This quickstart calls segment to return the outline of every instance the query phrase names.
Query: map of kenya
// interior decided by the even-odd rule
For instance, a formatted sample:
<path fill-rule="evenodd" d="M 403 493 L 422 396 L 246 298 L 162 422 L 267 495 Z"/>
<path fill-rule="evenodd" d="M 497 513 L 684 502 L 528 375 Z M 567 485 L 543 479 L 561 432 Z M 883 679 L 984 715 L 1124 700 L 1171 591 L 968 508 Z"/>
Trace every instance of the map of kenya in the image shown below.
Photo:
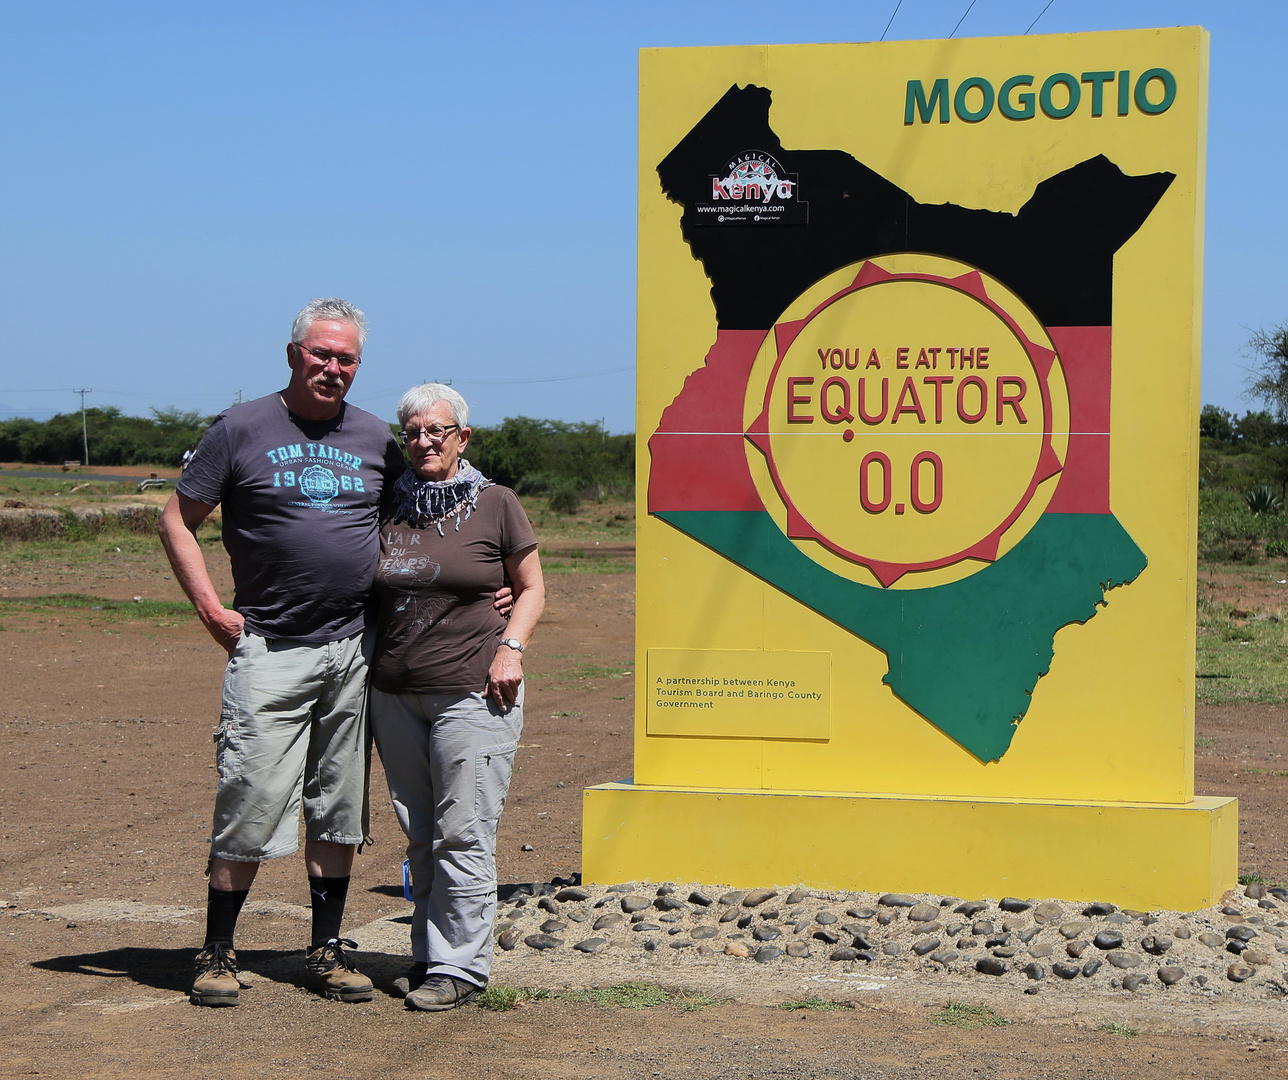
<path fill-rule="evenodd" d="M 663 191 L 682 208 L 682 234 L 709 277 L 717 321 L 717 338 L 665 412 L 650 439 L 648 512 L 884 652 L 889 668 L 884 681 L 898 698 L 983 762 L 1001 759 L 1029 708 L 1037 682 L 1051 667 L 1057 630 L 1093 619 L 1111 588 L 1131 583 L 1146 568 L 1146 557 L 1109 509 L 1113 254 L 1139 229 L 1175 178 L 1169 172 L 1130 177 L 1101 155 L 1043 180 L 1017 214 L 942 205 L 924 205 L 843 151 L 784 149 L 769 123 L 770 90 L 755 86 L 731 88 L 657 167 Z M 882 278 L 870 260 L 902 252 L 938 256 L 974 270 L 947 284 L 986 300 L 981 274 L 1003 284 L 1039 320 L 1054 351 L 1034 346 L 1034 356 L 1057 357 L 1068 393 L 1068 445 L 1062 462 L 1047 454 L 1039 480 L 1058 475 L 1049 503 L 1020 540 L 998 556 L 996 535 L 965 552 L 981 566 L 971 575 L 930 587 L 887 588 L 905 569 L 883 574 L 884 563 L 871 563 L 881 585 L 852 581 L 812 558 L 777 525 L 750 473 L 748 440 L 763 448 L 770 436 L 747 429 L 743 412 L 753 363 L 770 333 L 778 336 L 780 357 L 800 325 L 778 323 L 782 312 L 813 284 L 845 267 L 855 267 L 854 290 Z M 710 212 L 713 174 L 752 151 L 779 166 L 807 204 L 808 222 L 717 225 Z M 1003 386 L 998 381 L 997 419 L 1003 420 Z"/>

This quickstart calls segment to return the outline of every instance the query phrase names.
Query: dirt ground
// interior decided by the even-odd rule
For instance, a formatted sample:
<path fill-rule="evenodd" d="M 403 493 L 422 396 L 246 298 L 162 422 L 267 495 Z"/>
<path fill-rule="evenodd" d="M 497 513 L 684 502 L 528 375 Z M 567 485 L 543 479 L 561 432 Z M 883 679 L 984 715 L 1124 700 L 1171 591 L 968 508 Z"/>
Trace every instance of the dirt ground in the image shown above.
<path fill-rule="evenodd" d="M 307 888 L 299 856 L 265 864 L 239 926 L 238 954 L 253 983 L 237 1009 L 197 1009 L 187 1003 L 190 963 L 203 931 L 206 847 L 214 774 L 210 738 L 217 712 L 222 657 L 194 619 L 116 620 L 82 611 L 45 616 L 0 615 L 0 837 L 0 1076 L 178 1076 L 202 1069 L 287 1077 L 319 1072 L 362 1076 L 811 1077 L 1135 1077 L 1288 1075 L 1288 1040 L 1280 1002 L 1260 997 L 1253 1008 L 1215 999 L 1182 1014 L 1154 1007 L 1160 996 L 1119 994 L 1087 1003 L 1051 992 L 1028 996 L 1014 987 L 947 990 L 926 982 L 849 992 L 824 986 L 813 993 L 844 1003 L 834 1011 L 787 1011 L 774 1004 L 805 996 L 785 966 L 722 958 L 716 1004 L 691 1012 L 673 1003 L 638 1012 L 555 998 L 499 1014 L 472 1007 L 437 1016 L 410 1014 L 383 989 L 369 1005 L 344 1005 L 315 999 L 298 986 L 299 953 L 307 932 Z M 581 788 L 630 775 L 633 574 L 551 574 L 548 608 L 527 664 L 531 676 L 523 744 L 497 847 L 500 879 L 509 884 L 567 878 L 579 869 Z M 1196 790 L 1241 799 L 1241 865 L 1273 881 L 1288 881 L 1288 834 L 1277 817 L 1288 788 L 1280 730 L 1285 708 L 1244 705 L 1200 710 Z M 8 562 L 0 576 L 0 599 L 75 591 L 115 599 L 183 599 L 158 550 L 137 554 L 106 552 L 94 567 Z M 346 925 L 360 931 L 401 917 L 401 835 L 384 799 L 373 800 L 373 844 L 356 860 Z M 929 1018 L 948 996 L 987 1004 L 1012 1023 L 985 1031 L 936 1026 Z M 363 968 L 385 985 L 406 963 L 392 945 L 388 954 L 364 952 Z M 582 985 L 613 982 L 618 970 L 583 956 Z M 633 977 L 668 985 L 668 967 L 639 965 Z M 1099 1029 L 1107 1018 L 1141 1032 L 1135 1038 Z M 217 584 L 229 586 L 226 565 L 218 566 Z M 372 791 L 384 793 L 378 763 Z"/>

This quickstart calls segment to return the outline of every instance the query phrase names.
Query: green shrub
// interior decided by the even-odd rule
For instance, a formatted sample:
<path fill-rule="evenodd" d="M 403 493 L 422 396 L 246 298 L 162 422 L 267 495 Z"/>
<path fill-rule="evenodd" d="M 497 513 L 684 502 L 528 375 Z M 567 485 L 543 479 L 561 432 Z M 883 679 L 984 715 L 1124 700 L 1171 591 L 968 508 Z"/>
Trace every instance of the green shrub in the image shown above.
<path fill-rule="evenodd" d="M 1209 561 L 1255 563 L 1261 558 L 1261 545 L 1266 533 L 1271 526 L 1271 520 L 1265 516 L 1254 514 L 1241 496 L 1227 488 L 1210 487 L 1199 490 L 1199 514 L 1198 549 L 1200 558 Z"/>
<path fill-rule="evenodd" d="M 1261 484 L 1246 491 L 1243 496 L 1245 503 L 1252 514 L 1257 515 L 1275 513 L 1282 507 L 1282 498 L 1273 488 L 1266 484 Z"/>
<path fill-rule="evenodd" d="M 560 514 L 571 515 L 576 514 L 581 504 L 581 497 L 575 485 L 564 483 L 554 488 L 549 500 L 549 508 L 551 512 Z"/>

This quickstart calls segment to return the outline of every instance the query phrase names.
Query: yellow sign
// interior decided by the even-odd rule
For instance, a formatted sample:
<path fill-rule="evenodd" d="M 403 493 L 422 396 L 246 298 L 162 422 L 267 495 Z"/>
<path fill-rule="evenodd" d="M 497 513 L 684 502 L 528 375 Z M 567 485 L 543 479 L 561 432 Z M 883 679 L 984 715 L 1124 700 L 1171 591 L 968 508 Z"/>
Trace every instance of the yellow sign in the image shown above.
<path fill-rule="evenodd" d="M 1018 836 L 1041 817 L 1025 807 L 1060 804 L 1068 840 L 1108 806 L 1153 806 L 1133 819 L 1164 850 L 1188 852 L 1222 882 L 1233 864 L 1233 802 L 1195 803 L 1193 780 L 1196 486 L 1207 34 L 1196 27 L 1160 30 L 979 40 L 643 50 L 640 60 L 638 383 L 638 603 L 634 788 L 602 791 L 604 823 L 632 793 L 651 788 L 663 804 L 685 792 L 793 792 L 848 799 L 857 818 L 926 800 L 996 800 Z M 675 650 L 698 672 L 701 652 L 831 656 L 830 724 L 824 737 L 727 712 L 709 729 L 682 710 L 662 722 L 652 675 L 661 650 Z M 587 817 L 586 868 L 621 865 L 594 832 Z M 906 828 L 954 815 L 907 813 Z M 1186 825 L 1155 808 L 1187 808 Z"/>
<path fill-rule="evenodd" d="M 775 651 L 691 650 L 649 649 L 647 657 L 648 714 L 646 724 L 649 734 L 749 738 L 827 739 L 830 734 L 831 692 L 831 658 L 828 654 Z"/>

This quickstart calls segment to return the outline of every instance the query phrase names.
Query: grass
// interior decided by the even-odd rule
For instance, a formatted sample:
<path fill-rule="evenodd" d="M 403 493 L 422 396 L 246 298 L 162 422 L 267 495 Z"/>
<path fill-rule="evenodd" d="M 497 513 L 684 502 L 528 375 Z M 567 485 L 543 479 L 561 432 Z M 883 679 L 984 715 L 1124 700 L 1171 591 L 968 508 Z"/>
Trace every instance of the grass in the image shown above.
<path fill-rule="evenodd" d="M 23 477 L 0 474 L 0 501 L 12 499 L 26 503 L 30 507 L 55 507 L 69 501 L 89 503 L 109 500 L 137 494 L 136 485 L 129 482 L 88 480 L 73 473 L 61 478 Z M 138 475 L 145 476 L 156 467 L 138 466 Z"/>
<path fill-rule="evenodd" d="M 779 1003 L 777 1007 L 781 1009 L 790 1011 L 803 1010 L 825 1012 L 835 1011 L 840 1008 L 839 1004 L 819 997 L 815 996 L 807 998 Z"/>
<path fill-rule="evenodd" d="M 1114 1035 L 1130 1038 L 1135 1037 L 1139 1034 L 1138 1029 L 1115 1021 L 1109 1021 L 1099 1026 L 1098 1030 Z"/>
<path fill-rule="evenodd" d="M 608 678 L 616 679 L 631 676 L 633 661 L 627 660 L 618 665 L 609 665 L 583 664 L 559 671 L 525 674 L 526 679 L 579 680 L 587 680 Z"/>
<path fill-rule="evenodd" d="M 1288 701 L 1288 621 L 1247 620 L 1233 614 L 1238 609 L 1205 595 L 1201 586 L 1197 607 L 1196 699 L 1199 704 L 1222 704 L 1235 702 L 1278 703 Z M 1249 569 L 1241 566 L 1222 564 L 1203 568 L 1247 576 L 1264 576 L 1265 569 Z"/>
<path fill-rule="evenodd" d="M 173 626 L 185 619 L 195 617 L 192 607 L 186 602 L 149 600 L 131 601 L 111 600 L 84 594 L 65 593 L 34 597 L 0 598 L 0 615 L 38 615 L 89 619 L 95 623 L 113 623 L 125 621 L 150 621 L 162 626 Z"/>
<path fill-rule="evenodd" d="M 560 998 L 567 1001 L 589 1003 L 604 1006 L 614 1006 L 626 1009 L 637 1010 L 655 1007 L 667 1003 L 672 997 L 670 992 L 654 984 L 642 982 L 627 982 L 607 987 L 573 991 L 560 994 Z"/>
<path fill-rule="evenodd" d="M 1275 777 L 1288 777 L 1288 770 L 1272 770 L 1249 767 L 1245 767 L 1241 770 L 1246 773 L 1270 776 Z"/>
<path fill-rule="evenodd" d="M 972 1030 L 990 1027 L 1003 1027 L 1011 1022 L 987 1006 L 974 1006 L 950 1000 L 944 1004 L 939 1012 L 929 1018 L 932 1023 L 942 1026 L 949 1026 Z"/>
<path fill-rule="evenodd" d="M 521 499 L 539 541 L 543 571 L 549 574 L 583 573 L 612 574 L 633 572 L 635 565 L 635 505 L 628 500 L 607 498 L 601 501 L 586 501 L 575 515 L 551 514 L 546 496 L 529 496 Z"/>
<path fill-rule="evenodd" d="M 479 1006 L 491 1011 L 504 1012 L 531 1001 L 550 999 L 555 996 L 552 992 L 538 988 L 519 988 L 496 984 L 492 984 L 485 988 L 476 1000 Z"/>
<path fill-rule="evenodd" d="M 1215 745 L 1215 738 L 1204 736 L 1196 736 L 1195 741 L 1195 748 L 1198 749 L 1209 748 Z"/>

